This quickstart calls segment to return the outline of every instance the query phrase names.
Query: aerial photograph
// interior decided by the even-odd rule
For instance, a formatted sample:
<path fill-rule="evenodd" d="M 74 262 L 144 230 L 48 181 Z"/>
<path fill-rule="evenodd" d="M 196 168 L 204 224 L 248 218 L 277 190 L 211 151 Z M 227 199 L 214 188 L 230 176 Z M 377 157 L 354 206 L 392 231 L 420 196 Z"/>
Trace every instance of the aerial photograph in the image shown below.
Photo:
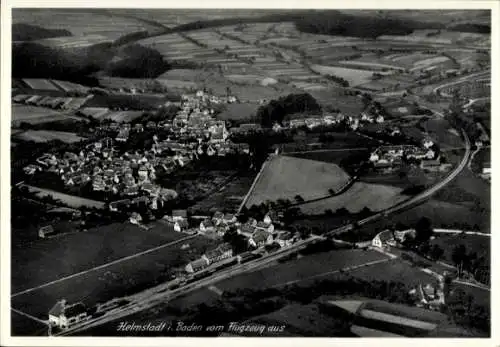
<path fill-rule="evenodd" d="M 17 337 L 340 337 L 491 338 L 491 259 L 491 10 L 298 9 L 12 8 L 12 60 L 10 140 L 10 224 L 10 336 Z"/>

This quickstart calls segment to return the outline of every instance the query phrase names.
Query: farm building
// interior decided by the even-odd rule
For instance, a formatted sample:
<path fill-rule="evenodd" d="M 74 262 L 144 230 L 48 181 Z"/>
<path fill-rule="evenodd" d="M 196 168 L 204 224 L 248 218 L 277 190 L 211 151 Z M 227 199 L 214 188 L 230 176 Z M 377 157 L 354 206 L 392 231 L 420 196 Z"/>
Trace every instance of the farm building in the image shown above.
<path fill-rule="evenodd" d="M 48 225 L 40 228 L 38 233 L 40 238 L 46 238 L 54 235 L 57 233 L 54 229 L 52 225 Z"/>
<path fill-rule="evenodd" d="M 89 318 L 86 307 L 83 303 L 79 302 L 75 304 L 71 305 L 67 305 L 64 299 L 57 302 L 49 312 L 49 322 L 52 326 L 56 326 L 63 329 L 67 329 L 77 323 Z"/>
<path fill-rule="evenodd" d="M 205 258 L 201 258 L 193 261 L 192 261 L 186 265 L 185 270 L 186 272 L 190 273 L 194 273 L 199 271 L 209 266 L 209 261 Z"/>

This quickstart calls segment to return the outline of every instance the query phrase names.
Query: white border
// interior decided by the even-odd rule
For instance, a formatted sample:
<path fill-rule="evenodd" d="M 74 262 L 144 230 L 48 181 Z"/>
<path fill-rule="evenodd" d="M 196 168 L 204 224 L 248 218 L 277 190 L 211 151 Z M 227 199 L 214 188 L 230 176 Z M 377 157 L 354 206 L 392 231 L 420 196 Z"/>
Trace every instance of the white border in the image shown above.
<path fill-rule="evenodd" d="M 500 347 L 500 334 L 493 327 L 500 327 L 498 316 L 500 305 L 498 294 L 500 279 L 497 262 L 500 260 L 500 256 L 496 250 L 500 249 L 500 238 L 496 233 L 495 226 L 499 225 L 499 217 L 494 212 L 497 206 L 496 202 L 492 200 L 492 250 L 491 254 L 492 264 L 491 279 L 492 289 L 491 311 L 492 319 L 492 338 L 485 339 L 390 339 L 286 338 L 221 338 L 215 339 L 193 338 L 144 338 L 50 337 L 23 338 L 10 336 L 10 174 L 10 117 L 11 57 L 11 19 L 10 15 L 12 7 L 42 7 L 163 8 L 306 8 L 331 9 L 339 8 L 358 9 L 492 9 L 492 56 L 492 86 L 491 95 L 500 97 L 500 91 L 498 87 L 499 67 L 500 20 L 499 15 L 500 1 L 473 1 L 421 0 L 413 2 L 404 2 L 400 0 L 353 0 L 333 3 L 327 0 L 288 0 L 286 3 L 278 0 L 258 0 L 239 2 L 228 0 L 214 0 L 207 2 L 201 0 L 167 1 L 142 0 L 137 3 L 118 0 L 102 0 L 98 2 L 67 0 L 50 1 L 32 0 L 5 1 L 1 2 L 1 78 L 0 99 L 1 103 L 0 122 L 0 158 L 1 178 L 0 191 L 2 199 L 0 214 L 0 261 L 1 269 L 0 292 L 0 321 L 1 325 L 0 346 L 136 346 L 161 346 L 165 345 L 182 346 L 195 346 L 199 344 L 215 343 L 224 346 L 240 345 L 245 346 L 271 346 L 281 342 L 287 346 L 320 345 L 381 346 L 385 347 L 394 345 L 417 346 L 425 343 L 431 346 L 451 346 L 455 347 L 468 345 Z M 499 125 L 499 103 L 492 97 L 492 128 L 494 134 Z M 493 146 L 492 151 L 492 164 L 496 173 L 496 160 L 500 154 Z M 492 196 L 500 192 L 495 178 L 492 182 Z M 497 142 L 493 140 L 492 145 Z"/>

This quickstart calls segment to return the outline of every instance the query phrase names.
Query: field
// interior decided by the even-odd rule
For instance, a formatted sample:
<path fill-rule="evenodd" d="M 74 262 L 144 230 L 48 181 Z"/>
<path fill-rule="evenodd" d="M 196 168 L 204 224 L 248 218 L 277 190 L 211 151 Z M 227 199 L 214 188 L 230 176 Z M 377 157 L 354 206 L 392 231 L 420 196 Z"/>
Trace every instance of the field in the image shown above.
<path fill-rule="evenodd" d="M 155 283 L 177 267 L 183 266 L 189 261 L 198 257 L 214 242 L 202 237 L 197 237 L 183 241 L 179 239 L 187 236 L 171 231 L 167 232 L 157 225 L 156 231 L 145 231 L 131 225 L 111 225 L 108 230 L 97 230 L 92 234 L 74 234 L 72 239 L 58 239 L 59 245 L 50 245 L 53 249 L 46 246 L 44 251 L 40 250 L 29 255 L 22 253 L 22 260 L 25 264 L 23 269 L 26 277 L 30 275 L 35 278 L 24 279 L 26 285 L 26 281 L 31 281 L 34 285 L 48 282 L 50 278 L 59 278 L 65 275 L 92 268 L 103 263 L 162 245 L 164 247 L 136 257 L 111 264 L 108 266 L 85 272 L 75 276 L 13 297 L 13 307 L 42 318 L 46 317 L 47 311 L 58 299 L 65 298 L 70 302 L 82 300 L 88 306 L 117 297 L 123 296 L 145 288 Z M 78 264 L 66 263 L 56 271 L 51 263 L 69 257 Z M 189 250 L 181 250 L 182 244 L 190 244 Z M 180 241 L 172 245 L 166 245 L 175 240 Z M 94 238 L 93 242 L 89 242 L 89 237 Z M 37 255 L 40 259 L 36 263 Z M 61 271 L 62 267 L 66 272 Z"/>
<path fill-rule="evenodd" d="M 28 130 L 19 134 L 15 135 L 15 139 L 25 141 L 33 141 L 38 143 L 42 143 L 47 142 L 54 140 L 59 140 L 63 142 L 70 143 L 78 142 L 84 140 L 84 138 L 78 136 L 74 133 L 65 132 L 48 130 Z"/>
<path fill-rule="evenodd" d="M 226 105 L 224 111 L 217 115 L 217 118 L 223 120 L 249 120 L 256 117 L 256 113 L 259 105 L 253 104 L 249 104 L 241 103 L 239 104 L 230 104 Z"/>
<path fill-rule="evenodd" d="M 12 104 L 12 125 L 14 126 L 18 125 L 22 122 L 26 122 L 32 124 L 36 124 L 55 121 L 68 119 L 73 117 L 51 109 L 33 106 Z"/>
<path fill-rule="evenodd" d="M 489 263 L 491 254 L 490 250 L 491 242 L 491 238 L 487 236 L 471 235 L 450 234 L 446 234 L 436 233 L 436 238 L 430 242 L 432 244 L 436 244 L 443 248 L 445 252 L 443 259 L 449 264 L 453 264 L 451 256 L 454 247 L 461 244 L 465 245 L 467 249 L 467 252 L 473 252 L 477 253 L 478 257 L 485 257 L 485 261 Z"/>
<path fill-rule="evenodd" d="M 84 198 L 78 196 L 70 195 L 48 189 L 25 185 L 31 192 L 35 192 L 38 197 L 50 196 L 55 199 L 60 201 L 64 204 L 69 205 L 67 206 L 78 208 L 82 206 L 93 208 L 105 208 L 105 203 L 100 201 L 92 200 Z"/>
<path fill-rule="evenodd" d="M 79 37 L 83 40 L 88 36 L 98 35 L 110 40 L 114 40 L 124 35 L 140 31 L 149 31 L 153 32 L 155 28 L 148 25 L 141 21 L 135 19 L 122 17 L 103 12 L 99 13 L 91 10 L 73 9 L 15 9 L 12 14 L 12 23 L 27 23 L 45 28 L 69 30 L 74 36 Z M 78 41 L 74 37 L 70 40 Z"/>
<path fill-rule="evenodd" d="M 251 175 L 247 177 L 239 177 L 229 183 L 218 191 L 209 195 L 207 198 L 197 201 L 198 202 L 189 209 L 195 214 L 203 214 L 207 211 L 220 210 L 225 210 L 231 212 L 236 212 L 252 184 L 254 177 Z"/>
<path fill-rule="evenodd" d="M 317 65 L 311 65 L 312 69 L 317 72 L 324 75 L 332 75 L 343 78 L 348 81 L 351 87 L 370 82 L 372 80 L 373 72 L 371 71 L 355 69 L 340 67 L 329 66 Z"/>
<path fill-rule="evenodd" d="M 261 289 L 273 287 L 281 287 L 289 284 L 302 283 L 309 284 L 313 281 L 325 279 L 333 275 L 337 276 L 340 269 L 347 267 L 355 266 L 374 261 L 382 260 L 386 259 L 386 256 L 374 251 L 353 250 L 336 250 L 328 252 L 321 253 L 305 256 L 297 260 L 283 263 L 247 274 L 243 274 L 232 278 L 221 281 L 215 286 L 224 291 L 233 291 L 239 289 Z"/>
<path fill-rule="evenodd" d="M 445 150 L 449 148 L 464 148 L 464 144 L 462 138 L 452 131 L 453 129 L 447 121 L 442 119 L 430 119 L 423 124 L 423 125 L 430 137 L 436 141 L 439 144 L 440 148 Z"/>
<path fill-rule="evenodd" d="M 327 150 L 299 152 L 291 154 L 289 156 L 300 158 L 318 161 L 328 163 L 333 163 L 339 165 L 341 165 L 342 160 L 346 159 L 355 155 L 369 155 L 368 149 L 361 147 L 359 148 L 331 150 Z"/>
<path fill-rule="evenodd" d="M 295 196 L 299 195 L 305 200 L 321 197 L 327 195 L 329 189 L 337 189 L 345 185 L 349 177 L 341 168 L 334 164 L 329 164 L 311 160 L 280 156 L 276 156 L 266 163 L 262 174 L 255 186 L 247 202 L 247 206 L 257 205 L 267 200 L 275 201 L 280 198 L 284 198 L 294 200 Z"/>
<path fill-rule="evenodd" d="M 469 215 L 475 215 L 475 218 L 470 220 L 472 224 L 489 225 L 491 208 L 491 184 L 476 176 L 469 170 L 465 169 L 449 184 L 435 194 L 434 198 L 448 203 L 453 203 L 459 206 L 469 209 Z"/>
<path fill-rule="evenodd" d="M 18 269 L 23 269 L 12 274 L 12 285 L 13 291 L 19 291 L 103 264 L 110 261 L 160 245 L 183 237 L 186 235 L 169 230 L 161 231 L 161 225 L 151 231 L 147 232 L 131 224 L 122 224 L 116 223 L 104 227 L 94 228 L 87 231 L 49 239 L 38 239 L 28 244 L 13 245 L 13 258 Z M 53 266 L 54 259 L 64 259 L 69 256 L 71 257 L 71 261 L 61 263 L 57 267 Z"/>
<path fill-rule="evenodd" d="M 379 211 L 390 207 L 408 198 L 408 197 L 400 194 L 402 189 L 390 186 L 375 184 L 370 184 L 357 181 L 354 185 L 341 195 L 318 201 L 301 205 L 300 208 L 304 214 L 321 214 L 328 209 L 335 211 L 340 208 L 344 207 L 352 213 L 360 212 L 365 206 L 372 211 Z"/>
<path fill-rule="evenodd" d="M 350 271 L 349 275 L 369 281 L 377 280 L 384 281 L 392 281 L 401 282 L 407 285 L 408 288 L 412 287 L 420 283 L 424 284 L 429 283 L 435 283 L 436 279 L 432 276 L 416 268 L 414 268 L 398 259 L 389 262 L 373 265 L 369 267 L 357 269 Z"/>
<path fill-rule="evenodd" d="M 364 110 L 364 106 L 360 98 L 356 96 L 348 95 L 344 95 L 344 90 L 337 88 L 327 88 L 329 89 L 317 90 L 313 90 L 309 92 L 322 106 L 326 108 L 337 109 L 341 112 L 347 115 L 353 116 L 357 116 Z"/>
<path fill-rule="evenodd" d="M 386 229 L 389 224 L 393 224 L 402 223 L 405 228 L 414 228 L 419 219 L 423 217 L 430 218 L 433 228 L 448 228 L 457 229 L 462 228 L 470 230 L 475 223 L 479 226 L 481 232 L 489 232 L 491 227 L 489 218 L 484 218 L 483 214 L 472 210 L 463 206 L 449 202 L 432 199 L 409 210 L 397 214 L 391 215 L 386 219 L 362 226 L 359 231 L 359 240 L 371 240 L 377 233 Z"/>
<path fill-rule="evenodd" d="M 23 82 L 27 85 L 32 89 L 37 90 L 43 90 L 58 91 L 59 89 L 53 84 L 52 84 L 50 80 L 40 79 L 23 79 Z"/>

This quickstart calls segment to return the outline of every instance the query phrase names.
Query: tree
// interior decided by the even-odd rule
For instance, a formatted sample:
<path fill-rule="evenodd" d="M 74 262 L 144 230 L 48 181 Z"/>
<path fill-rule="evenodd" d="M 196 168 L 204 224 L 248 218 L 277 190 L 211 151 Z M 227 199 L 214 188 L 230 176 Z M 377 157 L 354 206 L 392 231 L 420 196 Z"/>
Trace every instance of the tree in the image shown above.
<path fill-rule="evenodd" d="M 431 248 L 429 242 L 424 242 L 420 244 L 418 249 L 421 254 L 426 255 L 430 252 Z"/>
<path fill-rule="evenodd" d="M 444 251 L 439 245 L 435 244 L 430 248 L 429 254 L 432 259 L 437 261 L 438 260 L 444 255 Z"/>
<path fill-rule="evenodd" d="M 421 217 L 417 222 L 415 229 L 416 234 L 415 239 L 416 242 L 421 243 L 428 242 L 433 233 L 433 231 L 430 219 L 426 217 Z"/>
<path fill-rule="evenodd" d="M 458 269 L 458 277 L 462 277 L 461 276 L 464 269 L 464 265 L 467 261 L 467 251 L 465 245 L 461 244 L 454 247 L 452 253 L 452 260 L 455 265 Z"/>

